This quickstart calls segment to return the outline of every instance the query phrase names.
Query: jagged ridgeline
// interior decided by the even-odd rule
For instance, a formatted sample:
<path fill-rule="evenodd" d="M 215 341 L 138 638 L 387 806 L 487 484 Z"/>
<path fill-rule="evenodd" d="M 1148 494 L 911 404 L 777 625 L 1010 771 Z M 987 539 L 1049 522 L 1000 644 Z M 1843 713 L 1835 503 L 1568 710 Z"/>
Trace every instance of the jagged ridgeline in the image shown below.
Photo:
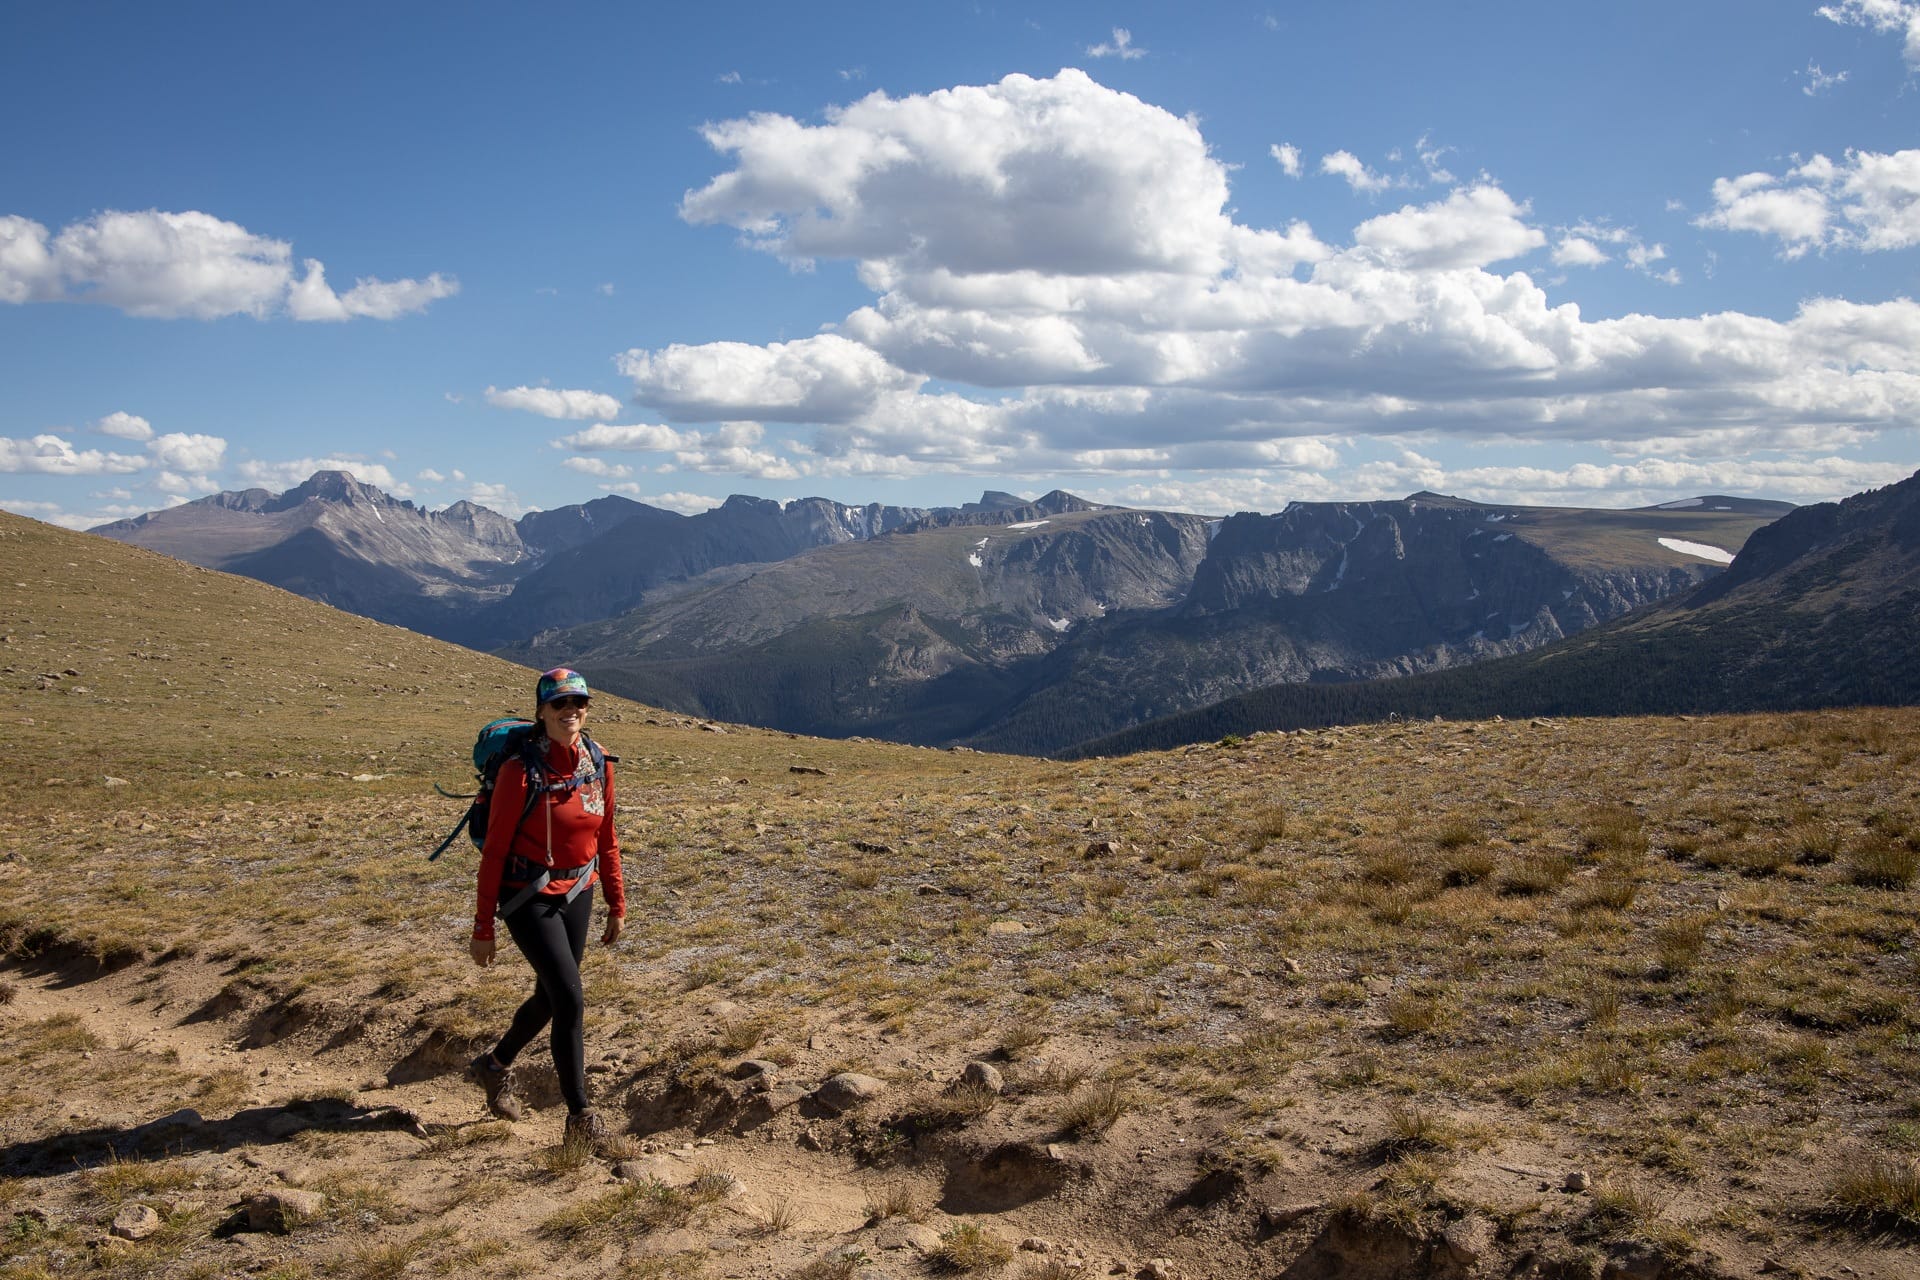
<path fill-rule="evenodd" d="M 430 513 L 333 471 L 284 494 L 228 493 L 98 530 L 200 563 L 259 577 L 316 599 L 541 667 L 564 661 L 592 668 L 598 686 L 680 712 L 807 733 L 1043 754 L 1272 683 L 1327 684 L 1456 667 L 1533 649 L 1701 583 L 1786 504 L 1709 497 L 1638 512 L 1492 506 L 1423 493 L 1395 502 L 1296 504 L 1280 514 L 1226 517 L 1105 507 L 1057 491 L 1031 503 L 997 492 L 959 509 L 847 505 L 816 497 L 783 503 L 741 496 L 694 517 L 613 498 L 509 520 L 468 504 Z"/>
<path fill-rule="evenodd" d="M 1059 494 L 986 523 L 977 517 L 925 521 L 881 538 L 814 550 L 721 582 L 701 583 L 601 622 L 548 634 L 504 652 L 535 665 L 577 658 L 625 693 L 663 706 L 810 733 L 1042 753 L 1273 682 L 1332 682 L 1455 666 L 1535 648 L 1699 583 L 1722 569 L 1701 553 L 1738 548 L 1752 531 L 1789 508 L 1720 498 L 1673 510 L 1592 511 L 1482 506 L 1422 493 L 1400 502 L 1299 504 L 1278 515 L 1237 515 L 1220 522 L 1193 515 L 1096 507 Z"/>
<path fill-rule="evenodd" d="M 1756 532 L 1726 572 L 1673 599 L 1536 651 L 1478 665 L 1404 678 L 1330 685 L 1276 685 L 1084 744 L 1070 755 L 1122 754 L 1269 730 L 1431 716 L 1455 719 L 1549 715 L 1617 715 L 1796 710 L 1839 706 L 1920 704 L 1920 480 L 1916 477 L 1845 500 L 1798 509 Z"/>

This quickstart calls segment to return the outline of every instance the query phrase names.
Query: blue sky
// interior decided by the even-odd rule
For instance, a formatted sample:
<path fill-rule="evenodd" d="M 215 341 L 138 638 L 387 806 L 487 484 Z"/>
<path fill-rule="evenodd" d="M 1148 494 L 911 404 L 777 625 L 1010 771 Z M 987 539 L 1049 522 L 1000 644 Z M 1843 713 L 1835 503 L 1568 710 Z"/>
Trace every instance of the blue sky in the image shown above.
<path fill-rule="evenodd" d="M 1398 3 L 1215 5 L 738 5 L 697 12 L 632 5 L 11 5 L 0 55 L 0 108 L 15 125 L 0 153 L 0 507 L 78 527 L 235 487 L 283 488 L 328 465 L 435 509 L 468 497 L 510 514 L 618 493 L 692 512 L 734 493 L 928 505 L 1062 487 L 1104 501 L 1218 513 L 1434 489 L 1488 500 L 1619 507 L 1719 491 L 1815 502 L 1905 477 L 1920 463 L 1920 307 L 1913 302 L 1920 265 L 1920 2 L 1695 0 L 1594 6 Z"/>

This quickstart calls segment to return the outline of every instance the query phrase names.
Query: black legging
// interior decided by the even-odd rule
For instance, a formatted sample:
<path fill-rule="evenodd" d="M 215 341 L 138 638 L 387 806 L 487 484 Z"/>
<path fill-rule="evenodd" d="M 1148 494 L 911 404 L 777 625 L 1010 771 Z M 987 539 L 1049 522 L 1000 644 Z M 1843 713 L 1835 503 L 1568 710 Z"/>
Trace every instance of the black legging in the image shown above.
<path fill-rule="evenodd" d="M 579 965 L 584 953 L 591 916 L 593 892 L 587 889 L 567 903 L 558 895 L 538 895 L 504 920 L 513 939 L 535 971 L 538 980 L 534 993 L 520 1006 L 494 1052 L 495 1059 L 505 1067 L 551 1022 L 551 1050 L 562 1093 L 571 1113 L 587 1110 L 583 1040 L 584 998 Z"/>

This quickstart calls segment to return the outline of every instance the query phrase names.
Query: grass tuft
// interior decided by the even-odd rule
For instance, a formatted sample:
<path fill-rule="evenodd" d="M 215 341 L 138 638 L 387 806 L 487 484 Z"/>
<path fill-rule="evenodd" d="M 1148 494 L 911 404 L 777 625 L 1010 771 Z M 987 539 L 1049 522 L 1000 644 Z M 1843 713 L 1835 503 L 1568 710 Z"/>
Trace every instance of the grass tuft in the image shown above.
<path fill-rule="evenodd" d="M 1006 1242 L 975 1224 L 965 1223 L 942 1235 L 940 1244 L 927 1257 L 936 1270 L 952 1273 L 967 1273 L 996 1270 L 1013 1260 L 1014 1251 Z"/>
<path fill-rule="evenodd" d="M 1858 886 L 1900 890 L 1910 887 L 1920 872 L 1920 852 L 1904 839 L 1896 839 L 1884 833 L 1875 832 L 1863 839 L 1849 856 L 1847 870 L 1849 881 Z"/>
<path fill-rule="evenodd" d="M 1844 1168 L 1829 1184 L 1827 1198 L 1833 1215 L 1866 1229 L 1891 1232 L 1910 1237 L 1920 1237 L 1920 1163 L 1877 1157 Z"/>
<path fill-rule="evenodd" d="M 1070 1096 L 1059 1113 L 1059 1122 L 1062 1133 L 1075 1138 L 1095 1137 L 1107 1131 L 1124 1115 L 1139 1108 L 1139 1100 L 1122 1082 L 1115 1080 L 1102 1080 L 1089 1085 Z"/>

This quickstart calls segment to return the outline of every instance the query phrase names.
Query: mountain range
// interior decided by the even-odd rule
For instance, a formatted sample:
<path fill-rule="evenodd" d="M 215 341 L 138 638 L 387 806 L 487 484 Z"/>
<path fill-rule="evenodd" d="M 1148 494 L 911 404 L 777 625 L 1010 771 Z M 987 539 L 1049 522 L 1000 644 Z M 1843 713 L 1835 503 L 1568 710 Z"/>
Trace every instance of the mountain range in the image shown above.
<path fill-rule="evenodd" d="M 1799 508 L 1755 532 L 1725 572 L 1658 604 L 1550 646 L 1466 668 L 1336 686 L 1274 685 L 1078 745 L 1066 755 L 1119 754 L 1266 731 L 1401 718 L 1615 715 L 1801 710 L 1834 706 L 1920 703 L 1920 472 L 1902 482 L 1835 502 Z"/>
<path fill-rule="evenodd" d="M 95 530 L 200 564 L 245 574 L 349 610 L 541 666 L 565 661 L 591 670 L 598 685 L 675 710 L 802 732 L 1045 753 L 1274 683 L 1319 685 L 1451 668 L 1535 649 L 1709 580 L 1754 531 L 1792 509 L 1786 504 L 1713 496 L 1637 511 L 1491 506 L 1423 492 L 1395 502 L 1299 503 L 1276 515 L 1209 516 L 1102 506 L 1059 491 L 1032 502 L 995 492 L 963 507 L 929 509 L 738 496 L 693 517 L 614 497 L 512 520 L 466 502 L 432 513 L 332 471 L 284 493 L 230 492 Z"/>

